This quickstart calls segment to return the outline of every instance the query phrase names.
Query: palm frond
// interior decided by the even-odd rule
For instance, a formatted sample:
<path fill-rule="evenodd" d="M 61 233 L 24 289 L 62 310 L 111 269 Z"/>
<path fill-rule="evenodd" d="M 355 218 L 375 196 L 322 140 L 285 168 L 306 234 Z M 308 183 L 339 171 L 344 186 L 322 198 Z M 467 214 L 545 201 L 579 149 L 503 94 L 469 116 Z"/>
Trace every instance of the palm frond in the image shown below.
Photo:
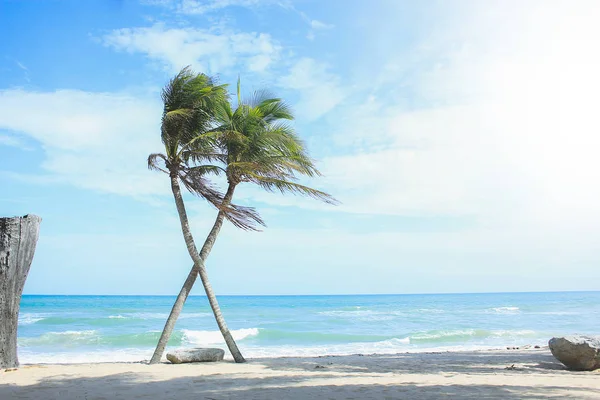
<path fill-rule="evenodd" d="M 293 129 L 287 123 L 278 123 L 276 124 L 271 124 L 266 128 L 259 130 L 260 134 L 255 137 L 254 143 L 258 152 L 263 152 L 259 149 L 264 149 L 270 152 L 275 151 L 280 153 L 283 155 L 299 155 L 305 152 L 304 144 L 298 137 Z"/>
<path fill-rule="evenodd" d="M 207 200 L 221 212 L 234 226 L 247 230 L 256 230 L 265 223 L 254 208 L 223 203 L 223 194 L 209 182 L 208 176 L 225 173 L 230 184 L 248 182 L 256 184 L 268 191 L 304 195 L 332 204 L 338 203 L 330 194 L 297 183 L 300 176 L 314 177 L 320 175 L 304 144 L 290 124 L 294 117 L 291 108 L 281 99 L 266 91 L 256 91 L 249 99 L 243 99 L 241 93 L 241 81 L 238 77 L 236 90 L 238 105 L 233 109 L 223 85 L 219 86 L 213 78 L 203 74 L 196 74 L 187 66 L 167 84 L 161 94 L 164 104 L 161 128 L 161 135 L 165 148 L 165 154 L 152 154 L 148 161 L 149 168 L 165 172 L 176 171 L 179 178 L 188 191 Z"/>
<path fill-rule="evenodd" d="M 259 231 L 258 226 L 265 226 L 264 222 L 254 208 L 250 207 L 240 206 L 233 204 L 223 204 L 223 194 L 214 187 L 209 182 L 204 176 L 210 173 L 216 173 L 221 172 L 217 166 L 206 165 L 189 168 L 185 168 L 179 171 L 179 178 L 189 192 L 195 195 L 205 199 L 215 207 L 219 211 L 224 213 L 225 218 L 231 222 L 234 226 L 244 230 Z"/>
<path fill-rule="evenodd" d="M 165 172 L 176 171 L 179 178 L 188 191 L 207 200 L 216 207 L 220 207 L 223 196 L 207 179 L 208 174 L 217 174 L 222 172 L 222 168 L 205 164 L 216 162 L 223 164 L 226 160 L 219 148 L 216 140 L 209 135 L 203 137 L 215 124 L 214 111 L 224 103 L 227 98 L 226 85 L 218 85 L 215 79 L 207 75 L 194 73 L 189 66 L 184 68 L 166 84 L 161 93 L 164 107 L 161 124 L 161 138 L 165 148 L 164 154 L 155 154 L 150 156 L 148 162 L 149 168 Z M 161 166 L 161 159 L 165 166 Z"/>
<path fill-rule="evenodd" d="M 177 109 L 165 112 L 164 117 L 163 115 L 163 120 L 180 119 L 186 119 L 192 116 L 194 110 L 189 108 L 179 108 L 181 109 Z"/>
<path fill-rule="evenodd" d="M 274 122 L 280 120 L 293 120 L 294 116 L 290 106 L 286 103 L 280 99 L 266 99 L 258 104 L 257 107 L 263 115 L 265 122 L 269 123 Z"/>
<path fill-rule="evenodd" d="M 250 107 L 255 108 L 259 107 L 261 104 L 269 102 L 276 102 L 282 100 L 275 97 L 270 91 L 265 89 L 260 89 L 262 90 L 257 90 L 253 92 L 250 96 L 245 99 L 244 103 Z"/>
<path fill-rule="evenodd" d="M 214 113 L 214 117 L 217 125 L 232 124 L 231 123 L 233 116 L 233 110 L 229 101 L 221 101 L 215 105 Z"/>
<path fill-rule="evenodd" d="M 222 153 L 209 152 L 205 152 L 200 150 L 189 150 L 181 152 L 181 158 L 184 163 L 191 165 L 204 162 L 215 162 L 219 163 L 226 164 L 227 160 L 227 155 Z"/>
<path fill-rule="evenodd" d="M 281 99 L 274 96 L 268 91 L 257 91 L 248 99 L 241 99 L 241 84 L 238 78 L 237 86 L 238 106 L 233 110 L 230 104 L 222 104 L 217 111 L 217 124 L 211 131 L 222 154 L 228 156 L 226 165 L 228 180 L 235 182 L 251 182 L 257 184 L 267 190 L 304 195 L 333 204 L 338 203 L 332 196 L 324 192 L 296 183 L 298 176 L 312 177 L 321 175 L 312 159 L 308 156 L 305 146 L 289 123 L 294 118 L 291 108 Z"/>
<path fill-rule="evenodd" d="M 225 173 L 226 171 L 225 169 L 219 166 L 215 165 L 200 165 L 189 168 L 189 170 L 203 175 L 207 175 L 211 174 L 216 175 L 220 175 L 221 173 Z"/>
<path fill-rule="evenodd" d="M 181 168 L 178 172 L 178 176 L 181 181 L 189 192 L 206 200 L 217 208 L 220 208 L 223 198 L 223 194 L 211 184 L 209 180 L 205 178 L 206 174 L 204 170 L 194 170 L 190 168 Z"/>
<path fill-rule="evenodd" d="M 198 135 L 206 131 L 210 128 L 213 119 L 214 109 L 226 99 L 226 85 L 217 85 L 215 79 L 204 74 L 196 74 L 188 66 L 179 72 L 165 87 L 161 94 L 164 105 L 161 134 L 163 142 L 169 148 L 168 155 L 176 153 L 180 145 L 184 145 Z"/>
<path fill-rule="evenodd" d="M 203 135 L 203 139 L 208 141 L 212 141 L 219 146 L 225 147 L 229 144 L 242 144 L 247 143 L 249 139 L 242 133 L 234 129 L 230 129 L 226 126 L 220 126 L 208 132 Z"/>
<path fill-rule="evenodd" d="M 250 207 L 240 206 L 232 204 L 225 210 L 225 217 L 235 226 L 241 229 L 249 231 L 260 231 L 259 226 L 266 226 L 265 222 L 262 219 L 258 213 L 254 208 Z"/>
<path fill-rule="evenodd" d="M 166 173 L 167 173 L 166 168 L 168 168 L 167 162 L 167 158 L 164 154 L 160 153 L 153 153 L 149 155 L 148 160 L 148 168 L 151 170 L 160 171 Z M 165 166 L 165 169 L 161 168 L 160 165 L 162 159 L 162 162 Z"/>
<path fill-rule="evenodd" d="M 241 79 L 239 75 L 238 74 L 237 87 L 237 96 L 238 106 L 239 108 L 242 104 L 241 93 Z"/>
<path fill-rule="evenodd" d="M 293 176 L 297 173 L 308 177 L 321 176 L 321 173 L 316 168 L 312 160 L 306 158 L 301 156 L 279 155 L 262 155 L 251 163 L 243 164 L 245 163 L 234 163 L 235 166 L 244 170 L 248 168 L 265 174 L 270 173 L 282 176 L 286 175 Z"/>
<path fill-rule="evenodd" d="M 274 192 L 278 191 L 283 194 L 288 193 L 306 195 L 312 198 L 323 201 L 328 204 L 336 205 L 340 203 L 329 194 L 297 183 L 275 178 L 261 176 L 260 174 L 247 174 L 249 181 L 253 182 L 269 192 Z"/>

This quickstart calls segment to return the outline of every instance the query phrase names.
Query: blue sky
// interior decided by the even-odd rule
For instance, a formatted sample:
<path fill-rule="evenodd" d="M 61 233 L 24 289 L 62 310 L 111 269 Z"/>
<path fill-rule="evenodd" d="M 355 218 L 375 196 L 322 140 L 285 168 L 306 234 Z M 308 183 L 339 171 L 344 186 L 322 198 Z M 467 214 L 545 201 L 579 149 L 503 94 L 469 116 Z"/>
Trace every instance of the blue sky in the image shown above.
<path fill-rule="evenodd" d="M 0 214 L 9 216 L 36 213 L 44 218 L 37 252 L 25 290 L 28 294 L 176 294 L 190 266 L 166 178 L 145 168 L 148 153 L 160 151 L 160 89 L 173 73 L 189 63 L 196 71 L 217 75 L 222 83 L 234 84 L 239 74 L 244 91 L 267 88 L 289 101 L 297 112 L 296 126 L 325 177 L 307 183 L 331 192 L 343 203 L 335 208 L 309 200 L 264 193 L 252 187 L 241 187 L 236 202 L 257 207 L 269 225 L 263 233 L 247 233 L 226 225 L 207 264 L 214 288 L 221 294 L 403 293 L 567 290 L 597 290 L 600 279 L 600 197 L 599 127 L 600 57 L 596 49 L 600 3 L 593 1 L 440 1 L 186 0 L 0 2 L 0 188 Z M 216 212 L 191 196 L 187 202 L 197 242 L 203 241 Z"/>

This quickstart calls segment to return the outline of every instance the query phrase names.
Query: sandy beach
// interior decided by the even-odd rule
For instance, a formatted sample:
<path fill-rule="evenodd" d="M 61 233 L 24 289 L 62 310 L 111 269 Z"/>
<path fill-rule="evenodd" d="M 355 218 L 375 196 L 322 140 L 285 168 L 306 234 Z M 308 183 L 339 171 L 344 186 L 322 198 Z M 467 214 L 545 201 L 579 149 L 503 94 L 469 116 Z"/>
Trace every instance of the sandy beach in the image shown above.
<path fill-rule="evenodd" d="M 183 399 L 422 399 L 453 398 L 476 399 L 540 399 L 555 398 L 600 399 L 600 372 L 570 372 L 557 362 L 547 349 L 373 355 L 331 356 L 312 358 L 286 358 L 254 359 L 245 364 L 238 364 L 228 361 L 217 363 L 173 365 L 169 364 L 147 365 L 140 363 L 116 363 L 49 365 L 23 365 L 20 369 L 0 373 L 0 399 Z"/>

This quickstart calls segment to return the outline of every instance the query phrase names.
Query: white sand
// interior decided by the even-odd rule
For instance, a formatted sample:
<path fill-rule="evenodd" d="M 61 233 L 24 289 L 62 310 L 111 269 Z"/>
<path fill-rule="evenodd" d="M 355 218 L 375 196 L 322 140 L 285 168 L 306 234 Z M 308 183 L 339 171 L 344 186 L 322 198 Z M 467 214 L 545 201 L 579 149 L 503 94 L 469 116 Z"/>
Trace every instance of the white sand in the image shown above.
<path fill-rule="evenodd" d="M 547 349 L 467 352 L 325 357 L 313 358 L 282 358 L 250 360 L 245 365 L 228 362 L 184 365 L 123 363 L 54 365 L 26 365 L 15 371 L 0 372 L 0 399 L 86 399 L 91 400 L 114 399 L 417 399 L 460 398 L 465 399 L 542 399 L 553 398 L 600 399 L 600 372 L 569 372 L 556 362 Z"/>

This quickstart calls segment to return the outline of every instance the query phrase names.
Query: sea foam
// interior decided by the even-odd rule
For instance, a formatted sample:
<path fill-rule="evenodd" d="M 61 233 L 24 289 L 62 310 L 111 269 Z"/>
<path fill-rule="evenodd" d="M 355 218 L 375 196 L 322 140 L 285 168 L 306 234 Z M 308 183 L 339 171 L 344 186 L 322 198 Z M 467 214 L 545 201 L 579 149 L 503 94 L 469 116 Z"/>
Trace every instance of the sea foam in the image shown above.
<path fill-rule="evenodd" d="M 195 345 L 217 344 L 224 343 L 224 340 L 220 331 L 211 331 L 191 330 L 183 329 L 183 342 Z M 255 336 L 259 334 L 259 328 L 244 328 L 246 329 L 232 330 L 231 333 L 234 339 L 240 341 L 251 336 Z"/>
<path fill-rule="evenodd" d="M 27 313 L 21 313 L 18 320 L 19 325 L 29 325 L 43 320 L 44 319 L 48 316 L 47 314 Z"/>
<path fill-rule="evenodd" d="M 504 314 L 515 314 L 520 312 L 520 311 L 519 307 L 509 306 L 505 306 L 507 307 L 497 307 L 489 309 L 488 311 L 493 313 Z"/>

